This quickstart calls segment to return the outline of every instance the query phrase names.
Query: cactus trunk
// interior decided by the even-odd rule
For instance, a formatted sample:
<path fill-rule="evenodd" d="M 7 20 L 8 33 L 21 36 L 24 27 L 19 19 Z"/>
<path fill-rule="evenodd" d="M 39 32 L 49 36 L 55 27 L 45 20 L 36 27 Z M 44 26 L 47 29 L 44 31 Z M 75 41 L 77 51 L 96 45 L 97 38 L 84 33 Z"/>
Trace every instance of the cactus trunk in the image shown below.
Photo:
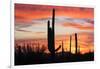
<path fill-rule="evenodd" d="M 64 49 L 63 40 L 62 43 L 62 56 L 64 56 Z"/>
<path fill-rule="evenodd" d="M 77 55 L 78 51 L 78 46 L 77 37 L 77 33 L 75 33 L 75 52 Z"/>
<path fill-rule="evenodd" d="M 71 52 L 71 44 L 72 36 L 70 34 L 70 54 Z"/>

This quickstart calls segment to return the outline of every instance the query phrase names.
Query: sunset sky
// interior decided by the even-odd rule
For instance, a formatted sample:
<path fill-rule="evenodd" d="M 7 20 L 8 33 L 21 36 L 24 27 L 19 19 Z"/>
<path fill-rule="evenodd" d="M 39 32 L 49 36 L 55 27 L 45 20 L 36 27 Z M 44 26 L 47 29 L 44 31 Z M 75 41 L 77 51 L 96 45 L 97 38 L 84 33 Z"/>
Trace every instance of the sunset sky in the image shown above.
<path fill-rule="evenodd" d="M 92 8 L 77 7 L 73 7 L 57 6 L 40 5 L 23 4 L 15 4 L 15 38 L 16 40 L 25 39 L 23 40 L 30 39 L 46 39 L 47 37 L 47 22 L 49 19 L 51 23 L 52 11 L 52 10 L 54 7 L 56 12 L 55 23 L 56 23 L 55 26 L 55 32 L 56 40 L 64 40 L 65 49 L 69 47 L 68 46 L 69 42 L 66 41 L 69 41 L 69 35 L 73 35 L 73 39 L 72 42 L 73 48 L 72 48 L 74 52 L 74 35 L 72 34 L 77 33 L 78 33 L 78 36 L 79 44 L 81 48 L 81 50 L 83 53 L 89 51 L 90 49 L 93 50 L 94 32 L 94 9 Z M 55 43 L 57 44 L 57 42 Z M 59 45 L 55 45 L 57 46 Z"/>

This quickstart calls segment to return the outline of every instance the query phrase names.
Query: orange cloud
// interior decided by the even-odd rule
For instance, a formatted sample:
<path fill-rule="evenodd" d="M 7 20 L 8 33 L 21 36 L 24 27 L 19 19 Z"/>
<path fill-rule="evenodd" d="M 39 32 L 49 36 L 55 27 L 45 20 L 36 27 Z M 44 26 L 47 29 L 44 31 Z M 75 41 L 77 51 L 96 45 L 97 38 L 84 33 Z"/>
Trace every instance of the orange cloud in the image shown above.
<path fill-rule="evenodd" d="M 65 16 L 75 18 L 92 18 L 93 20 L 94 16 L 94 13 L 93 8 L 89 8 L 75 7 L 70 7 L 60 6 L 56 6 L 42 5 L 38 5 L 24 4 L 15 4 L 15 17 L 16 21 L 31 21 L 33 19 L 46 18 L 51 16 L 52 12 L 52 8 L 55 8 L 56 10 L 56 16 Z"/>

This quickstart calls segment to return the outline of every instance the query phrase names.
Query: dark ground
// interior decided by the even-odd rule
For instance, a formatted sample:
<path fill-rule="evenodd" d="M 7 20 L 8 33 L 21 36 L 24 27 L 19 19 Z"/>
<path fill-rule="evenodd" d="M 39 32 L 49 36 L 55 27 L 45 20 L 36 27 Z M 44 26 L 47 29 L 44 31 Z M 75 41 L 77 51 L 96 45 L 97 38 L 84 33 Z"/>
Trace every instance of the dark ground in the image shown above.
<path fill-rule="evenodd" d="M 40 64 L 55 63 L 69 62 L 73 62 L 88 61 L 93 61 L 94 59 L 94 53 L 92 52 L 93 53 L 89 53 L 83 54 L 83 55 L 79 53 L 77 54 L 73 54 L 69 52 L 65 52 L 61 53 L 63 52 L 57 53 L 55 54 L 55 58 L 53 61 L 52 58 L 51 54 L 48 54 L 44 52 L 45 50 L 45 48 L 40 48 L 42 49 L 37 48 L 35 52 L 33 51 L 32 51 L 31 47 L 24 48 L 26 47 L 21 48 L 19 45 L 16 50 L 15 48 L 15 65 L 23 65 L 36 64 Z"/>

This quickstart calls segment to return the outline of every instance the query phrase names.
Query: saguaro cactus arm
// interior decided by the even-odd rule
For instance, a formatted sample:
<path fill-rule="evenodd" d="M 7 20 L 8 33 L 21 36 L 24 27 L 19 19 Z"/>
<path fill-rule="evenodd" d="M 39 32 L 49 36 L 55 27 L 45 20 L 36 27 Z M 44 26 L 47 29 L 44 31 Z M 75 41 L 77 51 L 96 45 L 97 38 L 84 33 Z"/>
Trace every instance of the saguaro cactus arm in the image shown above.
<path fill-rule="evenodd" d="M 62 47 L 60 46 L 56 49 L 54 50 L 57 51 Z"/>

